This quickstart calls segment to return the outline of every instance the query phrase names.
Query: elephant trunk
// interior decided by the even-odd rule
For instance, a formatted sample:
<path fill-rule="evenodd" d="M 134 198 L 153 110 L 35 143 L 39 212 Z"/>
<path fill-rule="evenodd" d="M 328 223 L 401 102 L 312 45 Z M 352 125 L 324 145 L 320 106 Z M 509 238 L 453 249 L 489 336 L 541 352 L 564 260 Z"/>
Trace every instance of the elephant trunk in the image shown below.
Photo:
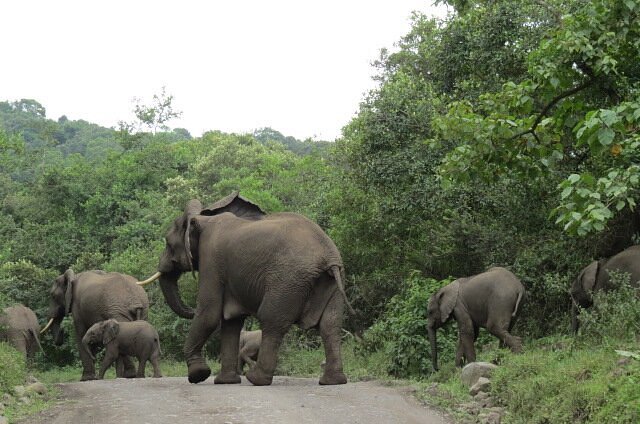
<path fill-rule="evenodd" d="M 89 341 L 85 335 L 82 340 L 82 344 L 85 350 L 91 358 L 91 359 L 95 361 L 95 356 L 93 355 Z"/>
<path fill-rule="evenodd" d="M 166 301 L 170 308 L 180 317 L 188 319 L 193 319 L 194 315 L 194 312 L 192 308 L 184 304 L 180 296 L 177 283 L 180 273 L 162 273 L 159 279 L 159 282 Z"/>
<path fill-rule="evenodd" d="M 63 344 L 64 340 L 64 331 L 61 327 L 61 323 L 62 321 L 61 317 L 60 319 L 54 318 L 50 326 L 52 334 L 54 339 L 54 343 L 56 346 L 60 346 Z"/>
<path fill-rule="evenodd" d="M 435 327 L 431 326 L 429 326 L 427 330 L 428 330 L 428 335 L 431 347 L 431 354 L 433 367 L 434 371 L 438 371 L 437 359 L 437 342 L 436 331 Z"/>

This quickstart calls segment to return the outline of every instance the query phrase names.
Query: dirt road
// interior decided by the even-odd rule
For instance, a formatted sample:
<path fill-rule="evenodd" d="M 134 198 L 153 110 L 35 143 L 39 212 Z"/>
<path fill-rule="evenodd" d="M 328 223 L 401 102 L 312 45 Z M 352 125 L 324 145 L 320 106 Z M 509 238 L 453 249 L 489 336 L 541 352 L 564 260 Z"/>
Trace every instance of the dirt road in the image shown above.
<path fill-rule="evenodd" d="M 219 424 L 256 424 L 349 423 L 377 424 L 400 423 L 415 423 L 446 424 L 450 422 L 439 413 L 421 406 L 411 396 L 407 389 L 382 386 L 374 382 L 359 382 L 336 386 L 319 386 L 316 379 L 276 377 L 272 385 L 267 387 L 254 387 L 244 379 L 241 385 L 213 385 L 213 378 L 197 385 L 189 384 L 186 378 L 173 377 L 157 379 L 119 379 L 61 384 L 63 398 L 52 408 L 38 415 L 20 422 L 32 424 L 67 424 L 71 423 L 94 424 L 143 424 L 147 423 L 162 424 Z"/>

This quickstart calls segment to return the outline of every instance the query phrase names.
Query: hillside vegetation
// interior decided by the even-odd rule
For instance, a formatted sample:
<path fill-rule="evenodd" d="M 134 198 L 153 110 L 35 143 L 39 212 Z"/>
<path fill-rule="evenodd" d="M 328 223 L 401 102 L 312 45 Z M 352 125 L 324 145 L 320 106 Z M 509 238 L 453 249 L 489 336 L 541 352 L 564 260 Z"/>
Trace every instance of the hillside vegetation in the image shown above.
<path fill-rule="evenodd" d="M 479 359 L 502 364 L 491 391 L 506 406 L 508 422 L 637 422 L 640 418 L 640 370 L 638 365 L 640 306 L 628 284 L 596 300 L 596 307 L 581 315 L 582 329 L 576 338 L 570 335 L 570 282 L 593 259 L 608 257 L 640 241 L 640 216 L 636 207 L 640 194 L 640 0 L 550 0 L 446 1 L 456 12 L 441 23 L 415 12 L 410 32 L 399 39 L 395 50 L 383 50 L 375 64 L 377 86 L 363 97 L 358 112 L 335 143 L 296 140 L 267 127 L 252 134 L 228 134 L 213 130 L 194 138 L 184 128 L 149 132 L 105 128 L 82 120 L 48 119 L 45 106 L 31 99 L 0 102 L 0 299 L 3 304 L 18 302 L 28 305 L 42 318 L 46 315 L 49 288 L 54 278 L 70 266 L 77 272 L 92 269 L 118 271 L 142 278 L 155 272 L 167 229 L 189 199 L 198 198 L 206 205 L 236 190 L 269 212 L 290 211 L 305 214 L 327 231 L 341 251 L 347 270 L 346 291 L 357 313 L 346 317 L 348 368 L 357 378 L 389 376 L 440 384 L 440 403 L 449 407 L 466 399 L 452 364 L 457 334 L 453 325 L 440 332 L 441 372 L 433 373 L 426 334 L 426 304 L 430 295 L 453 278 L 479 273 L 491 266 L 506 266 L 522 280 L 528 294 L 514 333 L 525 338 L 525 353 L 519 357 L 497 348 L 497 340 L 482 332 L 478 341 Z M 168 310 L 158 286 L 150 286 L 151 322 L 158 328 L 165 356 L 181 361 L 183 340 L 189 323 Z M 301 374 L 317 371 L 318 334 L 297 332 L 288 339 L 280 371 Z M 36 367 L 41 371 L 79 363 L 72 339 L 58 349 L 46 335 Z M 180 285 L 187 301 L 195 304 L 195 280 L 186 275 Z M 218 352 L 215 339 L 206 347 L 212 358 Z"/>

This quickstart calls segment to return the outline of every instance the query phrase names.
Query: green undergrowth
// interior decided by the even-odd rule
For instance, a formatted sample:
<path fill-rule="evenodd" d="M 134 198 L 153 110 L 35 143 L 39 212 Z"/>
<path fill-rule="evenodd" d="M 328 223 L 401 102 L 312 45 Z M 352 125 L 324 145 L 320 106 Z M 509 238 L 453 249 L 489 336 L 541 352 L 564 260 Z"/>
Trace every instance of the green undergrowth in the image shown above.
<path fill-rule="evenodd" d="M 640 423 L 640 361 L 632 357 L 638 350 L 638 344 L 610 344 L 594 347 L 568 337 L 551 337 L 527 343 L 525 353 L 514 355 L 503 349 L 494 348 L 479 353 L 477 360 L 497 363 L 500 365 L 491 378 L 492 384 L 491 395 L 498 405 L 504 407 L 507 413 L 502 422 L 507 423 Z M 472 400 L 468 393 L 468 389 L 460 383 L 460 370 L 448 364 L 419 385 L 418 396 L 464 417 L 459 406 Z"/>

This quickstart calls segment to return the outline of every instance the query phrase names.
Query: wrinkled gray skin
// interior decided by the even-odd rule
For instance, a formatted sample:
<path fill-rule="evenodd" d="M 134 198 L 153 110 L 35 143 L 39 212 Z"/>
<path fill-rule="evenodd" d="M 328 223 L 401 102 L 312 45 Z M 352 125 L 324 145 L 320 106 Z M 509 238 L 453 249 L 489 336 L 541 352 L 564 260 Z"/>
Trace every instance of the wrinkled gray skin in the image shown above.
<path fill-rule="evenodd" d="M 40 326 L 34 312 L 29 308 L 22 305 L 16 305 L 5 308 L 0 316 L 0 341 L 8 342 L 20 352 L 24 354 L 26 359 L 32 360 L 37 350 L 42 350 L 39 339 Z"/>
<path fill-rule="evenodd" d="M 640 287 L 640 246 L 632 246 L 617 254 L 608 259 L 593 262 L 582 270 L 576 279 L 573 281 L 570 293 L 572 300 L 572 331 L 577 332 L 579 325 L 578 316 L 581 308 L 587 308 L 593 305 L 593 293 L 600 290 L 608 290 L 613 288 L 610 280 L 609 271 L 616 271 L 622 273 L 626 273 L 630 275 L 630 284 L 634 287 Z"/>
<path fill-rule="evenodd" d="M 238 361 L 238 374 L 241 375 L 243 374 L 244 365 L 247 364 L 251 367 L 255 366 L 259 351 L 262 338 L 262 331 L 260 330 L 248 331 L 242 330 L 240 334 Z"/>
<path fill-rule="evenodd" d="M 85 349 L 95 361 L 91 349 L 92 345 L 101 345 L 105 347 L 105 354 L 99 372 L 98 378 L 103 379 L 106 371 L 119 356 L 134 356 L 140 361 L 136 375 L 137 378 L 144 378 L 146 362 L 151 362 L 154 371 L 153 376 L 157 378 L 162 376 L 159 366 L 159 360 L 161 353 L 158 331 L 147 321 L 119 322 L 113 319 L 109 319 L 92 325 L 87 331 L 82 339 L 82 343 Z"/>
<path fill-rule="evenodd" d="M 81 344 L 82 339 L 89 327 L 98 322 L 112 318 L 118 321 L 127 321 L 144 320 L 148 318 L 149 301 L 145 290 L 136 284 L 137 280 L 129 275 L 99 271 L 87 271 L 76 274 L 69 268 L 64 274 L 56 278 L 50 290 L 50 297 L 49 318 L 53 319 L 52 330 L 56 346 L 62 344 L 64 335 L 60 325 L 64 317 L 68 314 L 72 316 L 80 358 L 83 366 L 82 381 L 95 379 L 95 365 L 89 354 Z M 135 369 L 128 357 L 122 357 L 117 368 L 118 376 L 135 377 Z"/>
<path fill-rule="evenodd" d="M 450 318 L 457 320 L 459 335 L 455 363 L 460 368 L 465 361 L 469 363 L 475 361 L 475 352 L 474 343 L 477 338 L 480 326 L 485 328 L 514 352 L 522 352 L 521 339 L 510 334 L 522 302 L 525 290 L 518 278 L 512 272 L 500 267 L 494 267 L 483 273 L 470 277 L 459 279 L 442 288 L 430 298 L 428 306 L 427 329 L 431 345 L 433 369 L 438 371 L 436 330 L 446 323 Z"/>
<path fill-rule="evenodd" d="M 256 365 L 245 374 L 253 385 L 271 385 L 280 345 L 284 336 L 294 322 L 304 329 L 318 327 L 323 340 L 327 364 L 319 382 L 323 384 L 344 384 L 347 380 L 342 367 L 340 334 L 345 296 L 343 287 L 344 273 L 341 256 L 332 240 L 314 223 L 301 215 L 290 213 L 266 215 L 255 205 L 234 193 L 205 210 L 197 199 L 189 202 L 183 215 L 177 218 L 166 236 L 166 248 L 159 262 L 160 282 L 167 303 L 179 316 L 193 319 L 184 347 L 190 382 L 197 383 L 206 380 L 211 372 L 202 356 L 203 345 L 214 331 L 220 326 L 221 348 L 221 370 L 213 382 L 220 384 L 240 383 L 238 368 L 239 337 L 246 315 L 253 315 L 259 320 L 263 333 L 262 342 Z M 199 273 L 196 313 L 182 302 L 178 289 L 177 282 L 181 274 L 193 270 Z"/>

